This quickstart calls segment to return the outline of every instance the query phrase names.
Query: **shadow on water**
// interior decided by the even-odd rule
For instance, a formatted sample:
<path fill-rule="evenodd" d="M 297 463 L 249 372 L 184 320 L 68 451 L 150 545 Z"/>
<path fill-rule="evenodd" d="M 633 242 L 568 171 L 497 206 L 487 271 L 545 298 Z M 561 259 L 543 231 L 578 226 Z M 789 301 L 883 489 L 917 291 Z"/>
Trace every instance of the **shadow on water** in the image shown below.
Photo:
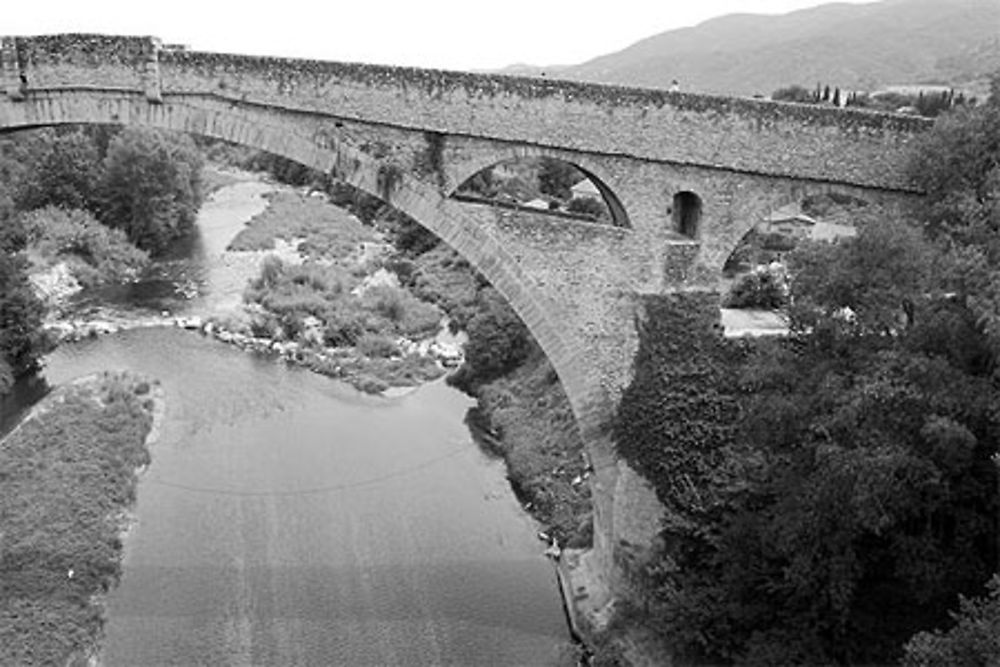
<path fill-rule="evenodd" d="M 15 383 L 11 392 L 5 395 L 0 395 L 0 438 L 6 436 L 20 421 L 34 405 L 50 392 L 52 388 L 43 376 L 36 374 L 31 376 L 22 378 Z"/>
<path fill-rule="evenodd" d="M 492 460 L 503 460 L 505 452 L 500 435 L 493 427 L 487 415 L 476 405 L 468 409 L 463 420 L 474 442 L 480 451 Z"/>
<path fill-rule="evenodd" d="M 206 285 L 206 260 L 205 244 L 200 230 L 196 229 L 189 234 L 175 241 L 144 270 L 137 280 L 131 282 L 111 284 L 83 290 L 72 298 L 69 309 L 73 314 L 84 315 L 109 307 L 133 311 L 158 313 L 165 311 L 174 312 L 183 308 L 186 303 L 203 292 Z"/>

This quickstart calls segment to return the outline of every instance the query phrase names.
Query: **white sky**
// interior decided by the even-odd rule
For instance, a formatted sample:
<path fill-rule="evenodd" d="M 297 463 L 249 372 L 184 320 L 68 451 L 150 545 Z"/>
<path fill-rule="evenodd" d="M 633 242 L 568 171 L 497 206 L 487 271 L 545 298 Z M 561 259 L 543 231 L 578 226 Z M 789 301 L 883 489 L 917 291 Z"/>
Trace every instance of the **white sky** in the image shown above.
<path fill-rule="evenodd" d="M 116 34 L 149 34 L 199 50 L 460 69 L 499 68 L 516 62 L 543 65 L 578 63 L 617 50 L 665 30 L 693 25 L 712 17 L 735 12 L 776 14 L 821 4 L 824 0 L 605 0 L 601 2 L 554 0 L 328 0 L 321 2 L 302 0 L 235 1 L 197 0 L 6 0 L 0 15 L 0 35 L 27 35 L 66 32 L 94 32 Z M 872 0 L 846 0 L 858 4 Z"/>

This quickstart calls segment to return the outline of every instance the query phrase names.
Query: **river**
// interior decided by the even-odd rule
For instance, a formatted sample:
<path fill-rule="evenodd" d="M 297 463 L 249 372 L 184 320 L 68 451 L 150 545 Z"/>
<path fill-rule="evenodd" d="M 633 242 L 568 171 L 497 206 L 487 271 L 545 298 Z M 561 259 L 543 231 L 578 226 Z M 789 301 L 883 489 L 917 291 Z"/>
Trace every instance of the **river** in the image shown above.
<path fill-rule="evenodd" d="M 553 569 L 542 556 L 534 525 L 512 496 L 502 465 L 477 448 L 462 420 L 472 401 L 439 381 L 394 398 L 364 395 L 336 381 L 246 353 L 191 332 L 161 327 L 132 330 L 60 347 L 46 359 L 45 377 L 52 385 L 100 369 L 129 368 L 161 379 L 168 405 L 163 428 L 139 487 L 135 524 L 126 541 L 123 578 L 108 597 L 103 665 L 548 665 L 568 636 Z M 214 237 L 232 233 L 216 230 L 196 244 L 195 272 L 201 294 L 192 300 L 194 310 L 228 301 L 241 287 L 221 269 Z M 242 183 L 205 206 L 213 216 L 228 197 L 232 220 L 244 220 L 261 191 Z M 213 219 L 204 212 L 198 225 L 207 231 Z"/>

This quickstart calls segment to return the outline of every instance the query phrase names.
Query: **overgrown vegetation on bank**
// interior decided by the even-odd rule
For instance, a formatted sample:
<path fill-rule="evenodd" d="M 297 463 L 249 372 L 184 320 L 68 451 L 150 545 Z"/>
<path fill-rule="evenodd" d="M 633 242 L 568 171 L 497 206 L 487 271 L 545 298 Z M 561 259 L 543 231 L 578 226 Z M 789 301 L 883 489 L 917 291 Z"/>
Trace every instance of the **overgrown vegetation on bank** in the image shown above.
<path fill-rule="evenodd" d="M 643 625 L 685 661 L 715 664 L 991 664 L 1000 659 L 996 643 L 983 635 L 998 616 L 996 595 L 966 604 L 952 631 L 937 635 L 914 633 L 951 625 L 961 596 L 981 596 L 997 565 L 997 464 L 1000 393 L 997 353 L 1000 342 L 1000 170 L 1000 98 L 989 106 L 952 112 L 919 145 L 913 163 L 914 180 L 928 192 L 927 206 L 908 221 L 885 217 L 861 227 L 857 237 L 826 245 L 804 245 L 789 260 L 791 335 L 785 340 L 758 343 L 754 349 L 706 336 L 714 307 L 688 295 L 650 301 L 633 383 L 624 394 L 614 432 L 620 453 L 652 482 L 667 511 L 659 545 L 632 573 L 633 593 L 617 621 L 620 627 Z"/>
<path fill-rule="evenodd" d="M 150 130 L 96 126 L 83 129 L 74 127 L 17 133 L 0 140 L 0 333 L 0 394 L 8 390 L 14 378 L 34 371 L 48 343 L 40 330 L 44 308 L 27 283 L 27 273 L 43 274 L 49 269 L 65 268 L 71 283 L 85 286 L 131 279 L 145 266 L 149 255 L 161 252 L 169 242 L 190 232 L 201 200 L 201 157 L 189 138 Z"/>
<path fill-rule="evenodd" d="M 136 498 L 136 470 L 150 461 L 146 443 L 153 419 L 155 387 L 145 380 L 126 374 L 104 374 L 59 388 L 38 405 L 31 416 L 0 443 L 0 663 L 7 665 L 64 665 L 72 657 L 80 659 L 94 652 L 104 619 L 99 597 L 117 583 L 121 571 L 122 531 L 126 527 L 125 512 Z"/>
<path fill-rule="evenodd" d="M 473 414 L 471 426 L 482 446 L 506 460 L 508 478 L 516 494 L 530 514 L 541 524 L 543 531 L 562 547 L 585 548 L 592 544 L 592 505 L 587 477 L 587 463 L 583 456 L 583 446 L 576 421 L 562 386 L 551 365 L 536 345 L 529 354 L 509 371 L 477 385 L 474 395 L 478 400 L 478 409 Z"/>
<path fill-rule="evenodd" d="M 254 218 L 229 246 L 236 250 L 275 250 L 276 239 L 286 243 L 286 249 L 265 258 L 257 275 L 246 288 L 247 316 L 220 323 L 227 330 L 294 347 L 294 357 L 321 373 L 346 380 L 364 391 L 379 392 L 391 386 L 409 386 L 439 377 L 445 372 L 425 342 L 422 349 L 417 342 L 435 337 L 445 313 L 431 302 L 419 299 L 398 281 L 400 272 L 392 258 L 392 247 L 374 224 L 364 224 L 344 210 L 331 206 L 325 199 L 288 191 L 275 194 L 267 211 Z"/>

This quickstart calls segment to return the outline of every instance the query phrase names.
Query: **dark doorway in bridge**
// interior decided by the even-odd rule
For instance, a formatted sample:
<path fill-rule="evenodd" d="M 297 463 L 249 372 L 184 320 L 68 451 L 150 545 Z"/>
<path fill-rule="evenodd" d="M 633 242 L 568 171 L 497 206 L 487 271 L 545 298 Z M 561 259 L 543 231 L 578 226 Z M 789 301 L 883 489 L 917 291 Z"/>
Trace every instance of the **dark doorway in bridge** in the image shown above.
<path fill-rule="evenodd" d="M 556 216 L 621 227 L 629 227 L 624 209 L 612 191 L 594 175 L 569 162 L 546 156 L 509 159 L 495 164 L 479 171 L 460 185 L 452 196 L 465 201 L 487 203 L 504 207 L 527 209 Z"/>
<path fill-rule="evenodd" d="M 673 198 L 672 215 L 674 231 L 693 239 L 698 236 L 702 210 L 702 202 L 698 195 L 689 191 L 682 191 L 675 194 Z"/>

